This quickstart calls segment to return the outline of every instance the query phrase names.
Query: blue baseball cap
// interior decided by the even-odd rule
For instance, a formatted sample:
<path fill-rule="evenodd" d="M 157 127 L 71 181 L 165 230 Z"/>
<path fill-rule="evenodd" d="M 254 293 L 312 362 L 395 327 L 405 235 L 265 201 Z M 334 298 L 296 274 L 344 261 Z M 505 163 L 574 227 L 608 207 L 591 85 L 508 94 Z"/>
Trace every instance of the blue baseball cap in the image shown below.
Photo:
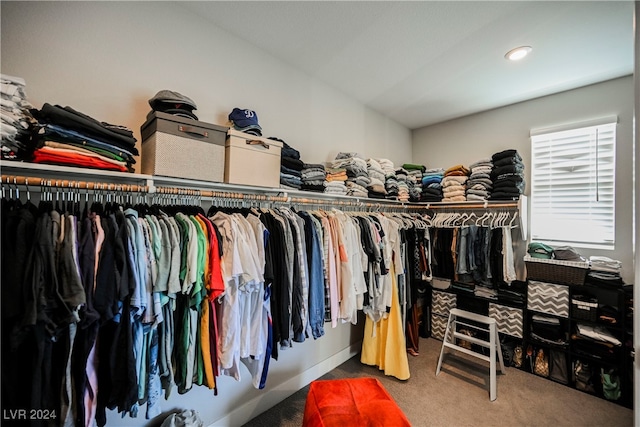
<path fill-rule="evenodd" d="M 234 124 L 236 128 L 247 128 L 251 126 L 259 126 L 257 114 L 253 110 L 234 108 L 228 117 Z"/>

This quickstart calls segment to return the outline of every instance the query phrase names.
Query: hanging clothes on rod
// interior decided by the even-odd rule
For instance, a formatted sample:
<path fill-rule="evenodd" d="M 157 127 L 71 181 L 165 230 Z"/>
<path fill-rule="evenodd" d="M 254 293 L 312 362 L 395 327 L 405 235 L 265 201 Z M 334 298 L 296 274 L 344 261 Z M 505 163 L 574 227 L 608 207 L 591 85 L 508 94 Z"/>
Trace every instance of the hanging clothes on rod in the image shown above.
<path fill-rule="evenodd" d="M 224 374 L 239 380 L 245 366 L 256 388 L 265 388 L 271 359 L 277 359 L 278 351 L 310 338 L 320 339 L 327 328 L 357 322 L 357 310 L 365 311 L 371 329 L 380 329 L 370 357 L 362 362 L 377 365 L 388 374 L 407 379 L 405 319 L 414 290 L 404 282 L 405 266 L 425 261 L 405 258 L 422 252 L 406 249 L 401 231 L 427 226 L 417 214 L 407 214 L 404 206 L 393 214 L 392 207 L 343 201 L 341 210 L 324 200 L 202 191 L 156 187 L 152 194 L 149 187 L 115 184 L 3 178 L 2 252 L 4 265 L 15 265 L 17 269 L 3 269 L 3 339 L 9 348 L 2 380 L 18 380 L 17 372 L 36 372 L 31 382 L 23 382 L 8 399 L 13 407 L 26 407 L 36 397 L 38 406 L 59 412 L 63 423 L 105 425 L 107 408 L 136 417 L 146 402 L 145 417 L 151 418 L 161 412 L 161 395 L 168 397 L 174 388 L 185 394 L 196 384 L 220 393 L 217 377 Z M 201 206 L 204 197 L 210 197 L 213 207 L 206 213 Z M 39 205 L 31 203 L 31 190 L 39 190 Z"/>

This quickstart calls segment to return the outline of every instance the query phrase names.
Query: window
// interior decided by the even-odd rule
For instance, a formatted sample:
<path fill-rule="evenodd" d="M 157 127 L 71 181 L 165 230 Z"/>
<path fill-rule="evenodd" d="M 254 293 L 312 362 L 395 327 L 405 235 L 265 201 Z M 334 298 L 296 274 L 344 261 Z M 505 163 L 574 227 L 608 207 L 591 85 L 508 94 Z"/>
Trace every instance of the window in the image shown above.
<path fill-rule="evenodd" d="M 584 127 L 552 132 L 546 131 L 532 132 L 531 211 L 531 235 L 533 240 L 546 241 L 552 244 L 566 244 L 581 247 L 590 247 L 608 249 L 614 249 L 615 222 L 615 160 L 616 118 L 600 123 Z"/>

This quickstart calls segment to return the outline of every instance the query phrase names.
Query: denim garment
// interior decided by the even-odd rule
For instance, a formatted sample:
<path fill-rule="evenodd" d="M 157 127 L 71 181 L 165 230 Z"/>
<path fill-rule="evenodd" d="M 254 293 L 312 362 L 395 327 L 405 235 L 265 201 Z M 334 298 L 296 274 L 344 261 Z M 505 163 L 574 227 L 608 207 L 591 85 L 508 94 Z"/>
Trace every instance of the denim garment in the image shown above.
<path fill-rule="evenodd" d="M 299 214 L 304 220 L 304 226 L 306 241 L 307 259 L 309 271 L 309 294 L 308 298 L 309 316 L 309 323 L 313 338 L 316 339 L 324 335 L 324 314 L 325 308 L 324 275 L 322 257 L 323 251 L 319 235 L 310 215 L 306 212 L 300 212 Z"/>
<path fill-rule="evenodd" d="M 457 258 L 458 262 L 457 271 L 458 274 L 465 274 L 469 273 L 468 263 L 467 258 L 467 242 L 469 231 L 469 227 L 461 227 L 459 237 L 457 243 L 458 256 Z"/>
<path fill-rule="evenodd" d="M 159 343 L 158 331 L 155 326 L 145 325 L 146 343 L 148 347 L 148 379 L 147 391 L 148 397 L 147 404 L 146 419 L 151 419 L 157 416 L 162 412 L 160 404 L 160 396 L 162 391 L 159 373 L 158 358 Z"/>

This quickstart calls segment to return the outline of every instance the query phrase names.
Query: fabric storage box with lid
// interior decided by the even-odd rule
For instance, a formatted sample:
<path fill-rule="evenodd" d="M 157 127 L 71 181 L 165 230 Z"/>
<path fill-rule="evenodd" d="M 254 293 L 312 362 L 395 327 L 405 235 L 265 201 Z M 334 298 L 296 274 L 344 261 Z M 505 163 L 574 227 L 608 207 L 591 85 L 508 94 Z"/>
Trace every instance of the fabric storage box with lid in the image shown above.
<path fill-rule="evenodd" d="M 523 313 L 522 309 L 502 305 L 490 302 L 489 305 L 489 317 L 495 318 L 498 332 L 523 339 Z"/>
<path fill-rule="evenodd" d="M 279 187 L 282 143 L 278 141 L 241 132 L 234 129 L 229 129 L 225 149 L 225 162 L 224 183 L 258 186 L 275 188 Z"/>
<path fill-rule="evenodd" d="M 565 318 L 569 317 L 569 286 L 530 280 L 527 287 L 527 307 L 529 310 Z"/>
<path fill-rule="evenodd" d="M 216 125 L 156 111 L 151 114 L 148 120 L 141 126 L 142 146 L 141 170 L 144 174 L 193 179 L 216 182 L 222 182 L 224 177 L 225 153 L 225 140 L 228 127 Z"/>
<path fill-rule="evenodd" d="M 457 299 L 456 294 L 436 290 L 432 290 L 432 312 L 439 315 L 448 317 L 449 313 L 452 308 L 456 308 L 456 301 Z"/>
<path fill-rule="evenodd" d="M 583 285 L 589 268 L 589 263 L 586 261 L 568 261 L 562 260 L 537 258 L 526 255 L 524 259 L 527 271 L 527 278 L 529 279 L 561 284 L 568 285 Z"/>

